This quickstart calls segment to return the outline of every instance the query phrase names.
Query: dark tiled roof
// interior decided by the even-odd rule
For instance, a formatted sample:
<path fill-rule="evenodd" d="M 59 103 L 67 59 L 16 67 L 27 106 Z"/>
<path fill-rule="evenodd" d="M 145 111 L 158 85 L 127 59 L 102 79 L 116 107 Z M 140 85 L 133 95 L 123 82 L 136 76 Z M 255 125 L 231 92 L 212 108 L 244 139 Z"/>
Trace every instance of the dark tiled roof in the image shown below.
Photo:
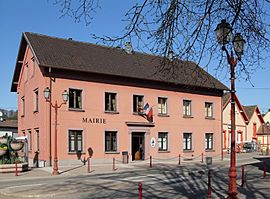
<path fill-rule="evenodd" d="M 257 135 L 265 135 L 270 134 L 270 127 L 265 124 L 262 124 L 257 131 Z"/>
<path fill-rule="evenodd" d="M 243 106 L 244 109 L 249 119 L 251 119 L 252 116 L 257 106 L 255 105 L 251 106 Z"/>
<path fill-rule="evenodd" d="M 171 76 L 172 71 L 167 71 L 168 67 L 162 71 L 161 66 L 161 62 L 165 60 L 161 57 L 135 52 L 132 54 L 127 54 L 123 49 L 108 47 L 65 39 L 56 38 L 38 34 L 26 32 L 23 35 L 20 48 L 25 47 L 26 42 L 30 45 L 35 55 L 40 66 L 93 73 L 118 76 L 132 78 L 148 80 L 161 82 L 172 83 L 177 85 L 181 85 L 199 87 L 222 90 L 229 90 L 226 86 L 192 62 L 185 62 L 177 60 L 176 68 Z M 15 70 L 13 79 L 13 83 L 16 81 L 19 69 Z M 12 91 L 16 91 L 14 85 L 12 85 Z M 19 51 L 18 60 L 22 56 Z"/>
<path fill-rule="evenodd" d="M 16 120 L 5 120 L 2 122 L 0 122 L 0 127 L 1 127 L 4 128 L 2 127 L 11 128 L 18 128 L 18 121 Z"/>

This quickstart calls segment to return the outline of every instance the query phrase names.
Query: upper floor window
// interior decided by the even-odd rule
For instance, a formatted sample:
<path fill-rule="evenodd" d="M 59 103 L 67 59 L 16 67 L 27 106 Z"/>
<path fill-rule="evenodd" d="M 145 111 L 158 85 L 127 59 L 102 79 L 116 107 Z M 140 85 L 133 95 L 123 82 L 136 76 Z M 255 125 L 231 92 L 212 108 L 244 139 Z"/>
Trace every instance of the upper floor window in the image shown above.
<path fill-rule="evenodd" d="M 39 98 L 38 93 L 39 93 L 37 88 L 35 91 L 34 89 L 34 112 L 38 112 L 38 100 L 39 102 L 38 96 Z"/>
<path fill-rule="evenodd" d="M 140 95 L 133 95 L 133 112 L 136 113 L 141 112 L 143 109 L 143 102 L 144 96 Z"/>
<path fill-rule="evenodd" d="M 69 108 L 80 109 L 82 109 L 82 90 L 76 89 L 69 89 Z"/>
<path fill-rule="evenodd" d="M 162 97 L 158 97 L 158 114 L 164 114 L 162 115 L 167 114 L 167 98 Z"/>
<path fill-rule="evenodd" d="M 105 152 L 116 152 L 117 150 L 117 132 L 115 131 L 105 131 Z"/>
<path fill-rule="evenodd" d="M 207 102 L 205 102 L 205 117 L 210 118 L 214 117 L 213 116 L 213 103 Z"/>
<path fill-rule="evenodd" d="M 205 136 L 205 150 L 212 150 L 213 148 L 213 133 L 206 133 Z"/>
<path fill-rule="evenodd" d="M 69 152 L 82 152 L 83 146 L 82 130 L 69 130 Z"/>
<path fill-rule="evenodd" d="M 191 116 L 191 102 L 193 101 L 189 100 L 183 100 L 183 116 Z"/>
<path fill-rule="evenodd" d="M 105 111 L 109 111 L 116 112 L 117 110 L 117 105 L 116 98 L 117 94 L 115 93 L 113 93 L 105 92 Z"/>
<path fill-rule="evenodd" d="M 24 95 L 21 99 L 21 116 L 23 117 L 25 114 L 25 99 Z"/>
<path fill-rule="evenodd" d="M 161 151 L 167 151 L 168 149 L 168 133 L 166 132 L 159 132 L 158 135 L 158 150 Z"/>
<path fill-rule="evenodd" d="M 186 150 L 191 150 L 192 148 L 192 133 L 183 133 L 183 149 Z"/>
<path fill-rule="evenodd" d="M 29 67 L 28 62 L 25 66 L 25 83 L 29 78 Z"/>

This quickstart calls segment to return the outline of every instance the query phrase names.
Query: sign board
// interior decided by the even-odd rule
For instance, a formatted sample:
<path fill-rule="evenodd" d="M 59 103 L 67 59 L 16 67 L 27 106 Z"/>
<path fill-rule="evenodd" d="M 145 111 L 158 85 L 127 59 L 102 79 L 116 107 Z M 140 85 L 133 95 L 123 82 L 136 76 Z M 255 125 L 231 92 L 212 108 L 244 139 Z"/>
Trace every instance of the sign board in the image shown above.
<path fill-rule="evenodd" d="M 154 137 L 152 137 L 150 141 L 150 146 L 154 148 L 156 144 L 156 141 Z"/>

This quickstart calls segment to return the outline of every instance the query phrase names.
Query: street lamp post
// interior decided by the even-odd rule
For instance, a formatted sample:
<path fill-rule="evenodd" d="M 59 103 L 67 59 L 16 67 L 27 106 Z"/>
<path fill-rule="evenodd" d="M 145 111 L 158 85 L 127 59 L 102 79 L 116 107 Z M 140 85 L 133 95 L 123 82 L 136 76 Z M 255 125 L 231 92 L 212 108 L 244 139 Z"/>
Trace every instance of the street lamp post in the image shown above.
<path fill-rule="evenodd" d="M 55 125 L 54 142 L 54 162 L 53 171 L 53 175 L 58 175 L 58 165 L 57 148 L 57 118 L 58 110 L 62 105 L 67 103 L 68 99 L 68 92 L 66 90 L 62 93 L 62 97 L 63 101 L 59 106 L 56 99 L 55 104 L 53 104 L 50 100 L 49 101 L 51 92 L 50 90 L 47 86 L 44 90 L 44 96 L 47 102 L 49 102 L 51 107 L 53 107 L 55 111 Z"/>
<path fill-rule="evenodd" d="M 218 43 L 222 45 L 222 49 L 226 54 L 227 60 L 230 66 L 231 90 L 230 88 L 231 98 L 231 144 L 230 163 L 229 178 L 230 176 L 228 194 L 228 199 L 234 199 L 239 197 L 237 197 L 236 172 L 236 162 L 235 139 L 235 126 L 236 128 L 235 121 L 235 67 L 239 59 L 240 60 L 241 59 L 241 55 L 243 54 L 244 45 L 245 41 L 242 36 L 238 33 L 234 35 L 233 41 L 233 45 L 236 56 L 236 58 L 234 58 L 234 54 L 232 50 L 230 54 L 225 45 L 230 42 L 232 31 L 231 25 L 225 21 L 227 20 L 222 20 L 217 26 L 215 30 L 216 35 L 217 37 Z"/>
<path fill-rule="evenodd" d="M 266 122 L 267 130 L 266 128 L 267 132 L 267 148 L 266 153 L 268 157 L 269 153 L 269 121 Z"/>

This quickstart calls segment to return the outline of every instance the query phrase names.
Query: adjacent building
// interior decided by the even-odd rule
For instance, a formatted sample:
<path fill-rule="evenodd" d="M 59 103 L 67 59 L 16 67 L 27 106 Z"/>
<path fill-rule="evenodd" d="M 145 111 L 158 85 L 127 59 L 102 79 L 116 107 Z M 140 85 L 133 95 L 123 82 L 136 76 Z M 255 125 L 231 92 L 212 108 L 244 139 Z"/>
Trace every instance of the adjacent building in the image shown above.
<path fill-rule="evenodd" d="M 10 136 L 14 138 L 18 137 L 18 121 L 16 120 L 3 120 L 1 121 L 0 122 L 0 137 L 5 136 Z"/>
<path fill-rule="evenodd" d="M 43 96 L 43 90 L 48 87 L 51 93 L 51 102 L 58 105 L 62 103 L 61 93 L 66 90 L 69 95 L 69 101 L 58 109 L 57 125 L 58 139 L 57 143 L 59 163 L 64 164 L 79 163 L 81 158 L 90 156 L 87 152 L 91 152 L 92 162 L 111 162 L 112 158 L 122 158 L 122 152 L 129 154 L 130 161 L 147 159 L 150 155 L 157 158 L 171 158 L 176 157 L 180 154 L 187 157 L 194 157 L 203 153 L 207 156 L 219 155 L 222 151 L 221 143 L 222 127 L 222 99 L 223 91 L 229 89 L 194 63 L 187 61 L 173 60 L 136 52 L 129 46 L 125 49 L 108 47 L 26 32 L 22 36 L 12 82 L 11 91 L 18 93 L 18 134 L 28 136 L 28 149 L 30 162 L 38 154 L 39 165 L 51 165 L 53 156 L 54 142 L 55 111 Z"/>
<path fill-rule="evenodd" d="M 248 134 L 248 129 L 249 119 L 246 113 L 237 96 L 235 94 L 235 101 L 236 99 L 235 108 L 235 123 L 236 127 L 235 132 L 235 136 L 236 144 L 240 144 L 240 145 L 244 142 L 251 141 Z M 225 93 L 223 97 L 223 145 L 223 149 L 225 149 L 230 148 L 231 138 L 231 94 L 229 93 Z"/>
<path fill-rule="evenodd" d="M 257 133 L 260 126 L 264 124 L 264 120 L 261 114 L 258 106 L 256 105 L 252 105 L 254 106 L 243 106 L 244 109 L 249 119 L 249 122 L 247 128 L 247 140 L 255 142 L 258 144 L 260 144 L 260 142 L 258 142 L 258 137 Z"/>

